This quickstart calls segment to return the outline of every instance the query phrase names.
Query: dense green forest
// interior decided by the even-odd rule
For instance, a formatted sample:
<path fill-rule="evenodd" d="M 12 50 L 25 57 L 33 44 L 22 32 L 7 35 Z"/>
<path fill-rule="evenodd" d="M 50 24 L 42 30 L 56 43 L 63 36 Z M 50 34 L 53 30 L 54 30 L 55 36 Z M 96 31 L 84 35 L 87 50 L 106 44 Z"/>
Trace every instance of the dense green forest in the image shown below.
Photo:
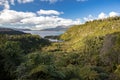
<path fill-rule="evenodd" d="M 68 29 L 64 34 L 60 35 L 59 39 L 64 41 L 62 42 L 56 43 L 52 43 L 47 40 L 40 37 L 36 35 L 26 34 L 19 34 L 15 35 L 11 34 L 1 34 L 0 37 L 0 79 L 3 80 L 120 80 L 120 17 L 113 17 L 102 20 L 96 20 L 88 22 L 84 23 L 86 24 L 74 26 Z"/>

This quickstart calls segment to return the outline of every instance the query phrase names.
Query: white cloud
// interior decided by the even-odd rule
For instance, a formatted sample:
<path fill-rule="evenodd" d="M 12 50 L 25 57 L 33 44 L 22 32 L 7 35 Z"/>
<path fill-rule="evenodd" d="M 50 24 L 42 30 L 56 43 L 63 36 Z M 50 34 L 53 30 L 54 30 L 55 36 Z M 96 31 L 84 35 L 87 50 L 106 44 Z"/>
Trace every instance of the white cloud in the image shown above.
<path fill-rule="evenodd" d="M 0 22 L 1 24 L 10 23 L 16 23 L 20 22 L 21 19 L 32 17 L 36 16 L 36 14 L 29 12 L 19 12 L 12 10 L 4 10 L 0 12 Z"/>
<path fill-rule="evenodd" d="M 0 0 L 0 5 L 2 5 L 2 3 L 6 2 L 4 1 L 6 0 Z"/>
<path fill-rule="evenodd" d="M 104 19 L 110 17 L 120 16 L 120 13 L 112 11 L 113 12 L 111 12 L 107 14 L 103 12 L 100 13 L 100 15 L 99 13 L 97 17 L 90 15 L 87 17 L 85 17 L 83 18 L 83 22 L 96 20 L 100 19 Z"/>
<path fill-rule="evenodd" d="M 12 10 L 2 10 L 4 11 L 0 11 L 0 25 L 7 26 L 5 27 L 10 27 L 14 28 L 12 27 L 21 28 L 27 28 L 25 27 L 32 29 L 38 29 L 51 28 L 63 25 L 63 26 L 76 25 L 81 23 L 81 21 L 79 19 L 75 20 L 62 18 L 56 15 L 57 16 L 51 15 L 52 16 L 46 15 L 47 16 L 42 15 L 39 15 L 38 17 L 37 13 L 27 12 L 19 12 Z"/>
<path fill-rule="evenodd" d="M 35 1 L 33 0 L 17 0 L 19 4 L 20 3 L 29 3 Z"/>
<path fill-rule="evenodd" d="M 103 13 L 103 12 L 98 15 L 98 19 L 104 19 L 110 17 L 112 17 L 119 16 L 120 14 L 116 12 L 113 11 L 108 14 Z"/>
<path fill-rule="evenodd" d="M 102 12 L 98 15 L 98 19 L 103 19 L 109 17 L 104 13 Z"/>
<path fill-rule="evenodd" d="M 31 24 L 36 26 L 32 29 L 40 29 L 47 28 L 51 28 L 63 25 L 66 26 L 72 25 L 76 25 L 81 23 L 80 20 L 74 20 L 74 21 L 71 19 L 67 19 L 61 18 L 57 16 L 38 16 L 40 17 L 35 17 L 27 18 L 20 21 L 24 24 Z"/>
<path fill-rule="evenodd" d="M 0 0 L 0 6 L 4 7 L 4 9 L 10 9 L 9 2 L 6 0 Z"/>
<path fill-rule="evenodd" d="M 96 18 L 91 15 L 90 15 L 87 17 L 82 18 L 85 20 L 83 21 L 92 21 Z"/>
<path fill-rule="evenodd" d="M 109 17 L 113 17 L 118 16 L 120 15 L 120 13 L 114 12 L 110 12 L 109 15 Z"/>
<path fill-rule="evenodd" d="M 29 3 L 35 1 L 33 0 L 0 0 L 0 7 L 3 6 L 5 10 L 6 9 L 10 9 L 10 4 L 13 5 L 15 5 L 15 1 L 19 3 Z"/>
<path fill-rule="evenodd" d="M 48 2 L 52 4 L 53 3 L 57 2 L 58 1 L 63 1 L 61 0 L 39 0 L 43 2 Z"/>
<path fill-rule="evenodd" d="M 7 1 L 5 1 L 4 5 L 4 9 L 10 9 L 9 2 Z"/>
<path fill-rule="evenodd" d="M 53 10 L 46 10 L 41 9 L 41 10 L 36 12 L 40 15 L 59 15 L 63 13 L 64 12 L 60 12 Z"/>
<path fill-rule="evenodd" d="M 15 5 L 14 1 L 15 2 L 14 0 L 10 0 L 10 3 L 13 5 Z"/>
<path fill-rule="evenodd" d="M 53 18 L 54 20 L 53 21 L 47 20 L 44 21 L 44 23 L 39 24 L 34 27 L 34 29 L 40 29 L 49 28 L 53 28 L 59 26 L 68 26 L 73 25 L 82 24 L 77 22 L 81 22 L 76 20 L 74 21 L 70 19 L 65 19 L 61 18 L 57 17 L 59 18 Z M 52 19 L 52 17 L 49 17 L 49 19 Z"/>

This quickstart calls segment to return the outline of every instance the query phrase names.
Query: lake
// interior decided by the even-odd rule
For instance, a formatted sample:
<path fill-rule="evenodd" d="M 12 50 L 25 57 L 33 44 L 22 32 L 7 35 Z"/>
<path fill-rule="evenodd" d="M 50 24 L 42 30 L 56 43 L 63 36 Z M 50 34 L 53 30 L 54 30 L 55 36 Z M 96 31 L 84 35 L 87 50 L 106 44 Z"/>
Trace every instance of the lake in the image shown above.
<path fill-rule="evenodd" d="M 38 31 L 32 30 L 34 31 L 24 31 L 22 32 L 29 33 L 30 33 L 34 35 L 38 35 L 42 37 L 43 38 L 46 36 L 52 36 L 50 35 L 54 36 L 59 35 L 64 33 L 66 31 Z"/>

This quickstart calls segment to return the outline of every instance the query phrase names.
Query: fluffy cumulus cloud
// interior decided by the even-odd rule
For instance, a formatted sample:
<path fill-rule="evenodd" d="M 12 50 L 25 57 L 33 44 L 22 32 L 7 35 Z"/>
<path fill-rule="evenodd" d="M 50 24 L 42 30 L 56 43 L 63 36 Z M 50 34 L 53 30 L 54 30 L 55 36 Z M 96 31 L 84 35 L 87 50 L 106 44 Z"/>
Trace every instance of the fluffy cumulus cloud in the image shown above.
<path fill-rule="evenodd" d="M 21 21 L 19 20 L 23 20 L 22 19 L 36 16 L 36 14 L 31 12 L 19 12 L 12 10 L 4 10 L 0 12 L 0 22 L 1 24 L 12 23 L 17 23 Z"/>
<path fill-rule="evenodd" d="M 98 15 L 98 19 L 104 19 L 110 17 L 120 16 L 120 13 L 112 11 L 113 12 L 111 12 L 108 14 L 103 13 L 103 12 Z"/>
<path fill-rule="evenodd" d="M 19 12 L 12 10 L 2 10 L 4 11 L 0 11 L 0 25 L 8 27 L 9 27 L 13 26 L 11 27 L 22 28 L 36 29 L 40 30 L 38 29 L 51 28 L 52 28 L 63 25 L 64 26 L 76 25 L 81 23 L 79 19 L 74 20 L 70 19 L 67 19 L 59 17 L 58 14 L 59 13 L 60 15 L 60 12 L 54 10 L 48 10 L 48 12 L 50 11 L 54 11 L 50 13 L 49 14 L 51 15 L 45 14 L 47 15 L 38 15 L 38 13 L 28 12 Z M 45 11 L 47 12 L 47 10 L 42 10 Z M 46 13 L 42 13 L 40 14 L 44 14 Z M 59 12 L 57 13 L 55 12 Z M 55 15 L 52 15 L 53 14 Z"/>
<path fill-rule="evenodd" d="M 87 17 L 82 18 L 85 20 L 83 21 L 92 21 L 96 18 L 94 16 L 90 15 Z"/>
<path fill-rule="evenodd" d="M 30 24 L 35 26 L 33 27 L 31 28 L 33 29 L 40 29 L 49 28 L 53 28 L 59 26 L 67 26 L 80 24 L 80 20 L 75 20 L 62 18 L 58 16 L 35 16 L 37 17 L 26 18 L 21 20 L 21 23 L 26 24 Z"/>
<path fill-rule="evenodd" d="M 59 12 L 54 10 L 45 10 L 41 9 L 40 11 L 37 11 L 38 15 L 58 15 L 63 14 L 63 12 Z"/>
<path fill-rule="evenodd" d="M 66 19 L 58 17 L 50 16 L 48 17 L 39 17 L 39 20 L 41 20 L 41 22 L 35 24 L 38 24 L 33 28 L 38 29 L 49 28 L 53 28 L 59 26 L 68 26 L 78 24 L 80 24 L 80 21 L 76 20 L 74 21 L 70 19 Z M 34 23 L 34 22 L 33 21 L 33 23 Z"/>
<path fill-rule="evenodd" d="M 109 17 L 104 13 L 103 12 L 98 15 L 98 19 L 103 19 Z"/>
<path fill-rule="evenodd" d="M 100 13 L 100 15 L 99 13 L 97 17 L 90 15 L 88 17 L 84 17 L 83 19 L 86 23 L 86 21 L 91 21 L 100 19 L 104 19 L 110 17 L 120 16 L 120 13 L 112 11 L 113 12 L 111 12 L 107 14 L 103 12 Z"/>
<path fill-rule="evenodd" d="M 109 15 L 111 17 L 119 16 L 120 14 L 120 13 L 114 12 L 110 12 Z"/>

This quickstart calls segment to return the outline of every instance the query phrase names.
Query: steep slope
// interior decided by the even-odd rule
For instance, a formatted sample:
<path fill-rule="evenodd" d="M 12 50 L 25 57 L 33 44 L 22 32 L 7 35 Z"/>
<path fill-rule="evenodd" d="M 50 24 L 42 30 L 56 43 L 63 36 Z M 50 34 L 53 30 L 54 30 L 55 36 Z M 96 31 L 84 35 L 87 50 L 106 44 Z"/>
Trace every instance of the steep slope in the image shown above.
<path fill-rule="evenodd" d="M 63 45 L 64 50 L 71 51 L 75 50 L 79 50 L 85 45 L 84 43 L 85 39 L 92 37 L 100 37 L 104 36 L 108 34 L 111 34 L 115 32 L 120 32 L 120 17 L 110 17 L 112 18 L 108 18 L 103 20 L 96 20 L 88 22 L 84 23 L 86 24 L 74 26 L 67 30 L 67 32 L 65 32 L 62 36 L 61 34 L 60 38 L 65 41 L 64 46 Z"/>

